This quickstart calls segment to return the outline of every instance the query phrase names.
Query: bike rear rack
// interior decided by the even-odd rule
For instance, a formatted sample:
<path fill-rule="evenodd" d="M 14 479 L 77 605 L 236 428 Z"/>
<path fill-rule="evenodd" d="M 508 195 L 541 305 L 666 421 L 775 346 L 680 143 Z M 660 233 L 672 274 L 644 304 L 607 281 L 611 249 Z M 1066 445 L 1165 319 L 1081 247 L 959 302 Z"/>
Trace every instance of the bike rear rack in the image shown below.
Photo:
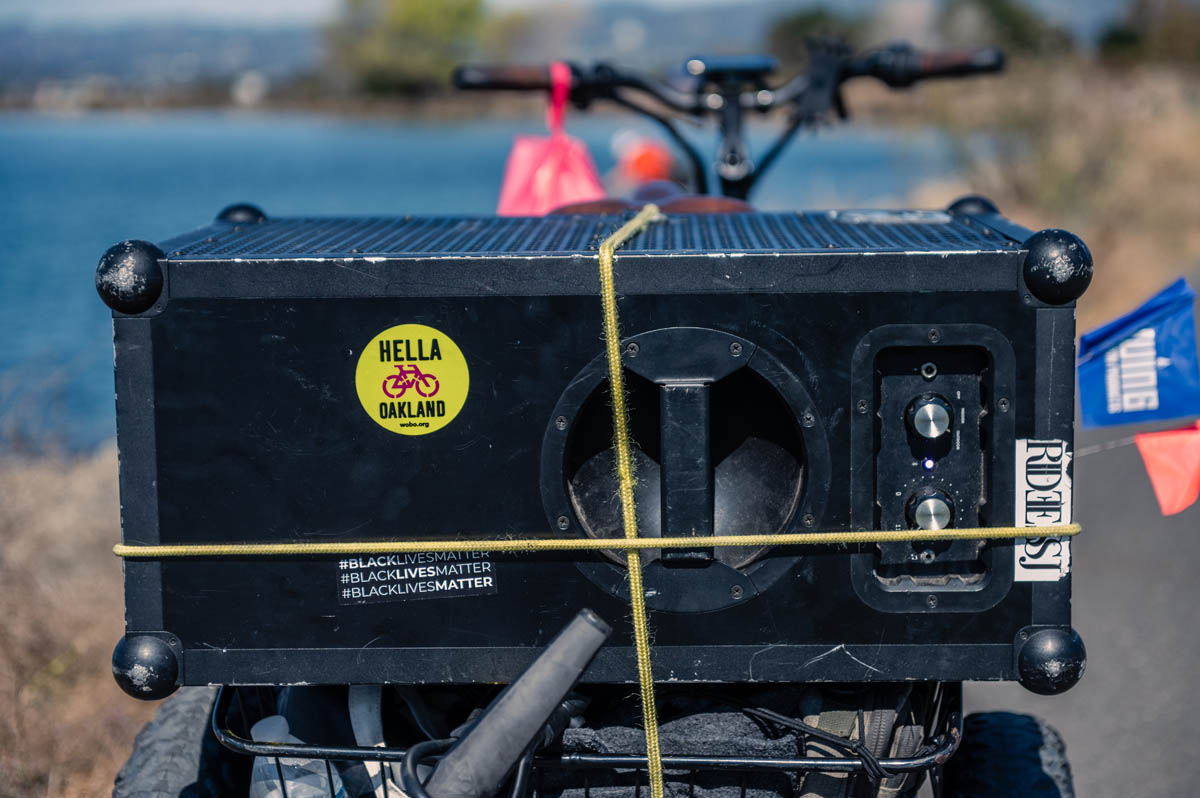
<path fill-rule="evenodd" d="M 272 713 L 263 708 L 274 703 L 274 697 L 264 698 L 260 688 L 221 687 L 212 715 L 212 732 L 225 748 L 243 755 L 274 758 L 282 782 L 281 758 L 323 759 L 332 784 L 332 761 L 402 763 L 410 748 L 343 746 L 312 744 L 259 743 L 249 739 L 248 729 L 256 719 L 242 699 L 241 689 L 256 690 L 254 703 L 261 717 Z M 803 774 L 816 772 L 853 774 L 866 772 L 865 762 L 856 756 L 774 758 L 734 756 L 663 755 L 662 764 L 672 783 L 687 780 L 689 798 L 693 797 L 698 773 L 709 771 L 741 773 L 740 798 L 746 798 L 749 775 L 757 773 Z M 600 770 L 626 774 L 633 798 L 640 798 L 648 759 L 644 755 L 627 753 L 614 754 L 531 752 L 516 765 L 509 798 L 542 798 L 545 794 L 542 785 L 548 771 L 578 773 L 585 798 L 590 798 L 592 785 L 588 775 Z M 890 774 L 929 771 L 935 796 L 941 795 L 940 769 L 957 750 L 962 739 L 963 721 L 960 684 L 944 684 L 942 688 L 931 730 L 917 755 L 903 758 L 880 758 L 877 763 Z M 389 788 L 385 778 L 381 794 L 386 798 L 405 798 Z M 240 735 L 231 729 L 235 704 L 242 729 Z M 438 756 L 432 755 L 421 760 L 436 761 Z"/>

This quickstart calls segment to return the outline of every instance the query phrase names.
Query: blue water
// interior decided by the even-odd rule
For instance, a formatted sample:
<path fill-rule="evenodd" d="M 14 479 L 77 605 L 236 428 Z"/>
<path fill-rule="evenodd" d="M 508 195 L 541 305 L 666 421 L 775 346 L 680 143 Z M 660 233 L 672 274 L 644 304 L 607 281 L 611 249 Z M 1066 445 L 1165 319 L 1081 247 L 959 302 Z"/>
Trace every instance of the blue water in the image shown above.
<path fill-rule="evenodd" d="M 0 393 L 0 446 L 23 432 L 73 448 L 88 448 L 114 435 L 110 316 L 94 292 L 92 275 L 97 260 L 109 245 L 129 237 L 158 241 L 207 223 L 221 207 L 236 201 L 252 201 L 272 215 L 489 213 L 495 206 L 504 158 L 514 133 L 539 131 L 539 120 L 429 122 L 365 120 L 310 115 L 182 112 L 174 113 L 110 113 L 65 117 L 12 113 L 0 114 Z M 953 172 L 947 143 L 934 131 L 892 131 L 845 127 L 799 138 L 774 167 L 754 201 L 764 209 L 895 205 L 922 181 Z M 612 166 L 609 139 L 620 127 L 654 130 L 624 116 L 572 117 L 569 130 L 587 142 L 602 172 Z"/>

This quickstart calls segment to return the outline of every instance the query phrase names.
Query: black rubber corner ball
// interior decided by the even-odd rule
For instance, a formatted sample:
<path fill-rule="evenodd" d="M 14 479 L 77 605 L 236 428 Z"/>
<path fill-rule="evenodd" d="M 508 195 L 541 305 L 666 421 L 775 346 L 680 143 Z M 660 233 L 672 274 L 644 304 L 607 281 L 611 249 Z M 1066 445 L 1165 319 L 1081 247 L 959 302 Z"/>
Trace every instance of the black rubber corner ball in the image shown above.
<path fill-rule="evenodd" d="M 179 665 L 176 654 L 164 639 L 147 635 L 125 636 L 115 647 L 112 658 L 112 669 L 114 677 L 121 689 L 131 696 L 143 700 L 158 700 L 166 697 L 178 689 Z"/>
<path fill-rule="evenodd" d="M 1023 247 L 1028 250 L 1023 269 L 1025 285 L 1037 299 L 1050 304 L 1063 304 L 1078 299 L 1085 291 L 1091 282 L 1093 274 L 1093 261 L 1091 253 L 1082 240 L 1068 231 L 1057 229 L 1047 229 L 1036 233 L 1024 242 Z"/>
<path fill-rule="evenodd" d="M 991 214 L 999 213 L 997 206 L 989 199 L 981 195 L 966 195 L 959 198 L 949 205 L 947 209 L 950 213 L 968 215 Z"/>
<path fill-rule="evenodd" d="M 99 261 L 95 276 L 95 283 L 98 294 L 107 306 L 116 311 L 127 314 L 137 314 L 148 310 L 159 298 L 164 285 L 163 275 L 159 262 L 165 255 L 156 245 L 145 241 L 129 240 L 115 245 L 107 250 Z"/>
<path fill-rule="evenodd" d="M 1018 668 L 1020 684 L 1032 692 L 1043 695 L 1059 694 L 1071 688 L 1082 678 L 1086 665 L 1086 650 L 1080 636 L 1071 628 L 1045 628 L 1033 633 L 1021 648 L 1018 657 Z"/>
<path fill-rule="evenodd" d="M 267 216 L 262 210 L 253 204 L 245 203 L 236 203 L 228 206 L 221 210 L 216 217 L 216 221 L 237 224 L 259 223 L 266 220 Z"/>

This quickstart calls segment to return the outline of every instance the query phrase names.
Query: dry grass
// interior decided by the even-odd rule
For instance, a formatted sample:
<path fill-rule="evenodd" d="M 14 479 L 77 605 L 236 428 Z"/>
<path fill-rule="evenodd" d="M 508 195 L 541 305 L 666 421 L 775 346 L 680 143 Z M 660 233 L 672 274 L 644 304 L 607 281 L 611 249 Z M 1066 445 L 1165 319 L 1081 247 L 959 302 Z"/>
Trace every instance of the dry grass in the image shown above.
<path fill-rule="evenodd" d="M 1003 76 L 980 81 L 933 84 L 907 96 L 885 98 L 867 92 L 862 98 L 876 114 L 942 125 L 952 133 L 965 167 L 955 180 L 927 184 L 913 199 L 915 204 L 935 208 L 964 193 L 982 193 L 992 198 L 1006 215 L 1032 229 L 1062 226 L 1080 235 L 1090 246 L 1096 262 L 1096 278 L 1079 305 L 1080 329 L 1087 329 L 1124 311 L 1181 274 L 1194 275 L 1200 266 L 1200 217 L 1196 192 L 1200 191 L 1200 86 L 1194 73 L 1156 66 L 1113 72 L 1085 62 L 1017 64 Z"/>
<path fill-rule="evenodd" d="M 0 796 L 109 796 L 116 771 L 128 755 L 135 734 L 154 708 L 126 697 L 115 684 L 108 666 L 110 651 L 124 629 L 120 564 L 108 550 L 119 535 L 115 447 L 107 447 L 90 456 L 70 458 L 54 456 L 0 459 L 0 763 Z"/>

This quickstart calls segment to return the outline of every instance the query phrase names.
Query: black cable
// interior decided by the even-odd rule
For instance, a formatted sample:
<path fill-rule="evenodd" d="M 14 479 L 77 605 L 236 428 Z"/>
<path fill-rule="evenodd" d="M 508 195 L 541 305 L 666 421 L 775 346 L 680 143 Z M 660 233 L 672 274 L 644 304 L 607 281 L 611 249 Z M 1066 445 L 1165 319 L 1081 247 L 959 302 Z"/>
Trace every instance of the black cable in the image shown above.
<path fill-rule="evenodd" d="M 424 787 L 417 770 L 417 766 L 421 760 L 435 753 L 439 753 L 449 749 L 457 740 L 451 739 L 423 741 L 412 746 L 407 751 L 402 761 L 400 777 L 401 781 L 401 787 L 410 798 L 430 798 Z"/>
<path fill-rule="evenodd" d="M 753 707 L 742 710 L 748 715 L 758 716 L 784 727 L 789 728 L 806 736 L 810 736 L 833 747 L 854 755 L 861 761 L 865 774 L 874 782 L 878 782 L 893 775 L 879 764 L 878 757 L 866 747 L 865 742 L 861 740 L 854 740 L 815 727 L 768 709 Z M 859 728 L 865 729 L 861 707 L 858 711 Z"/>
<path fill-rule="evenodd" d="M 466 732 L 457 738 L 424 741 L 413 746 L 408 749 L 401 763 L 400 774 L 400 786 L 410 798 L 430 798 L 422 782 L 417 768 L 421 761 L 435 754 L 444 752 L 453 746 Z M 541 747 L 542 740 L 535 738 L 519 759 L 514 772 L 512 797 L 519 798 L 525 794 L 532 773 L 534 756 Z M 554 733 L 547 725 L 546 733 Z"/>

